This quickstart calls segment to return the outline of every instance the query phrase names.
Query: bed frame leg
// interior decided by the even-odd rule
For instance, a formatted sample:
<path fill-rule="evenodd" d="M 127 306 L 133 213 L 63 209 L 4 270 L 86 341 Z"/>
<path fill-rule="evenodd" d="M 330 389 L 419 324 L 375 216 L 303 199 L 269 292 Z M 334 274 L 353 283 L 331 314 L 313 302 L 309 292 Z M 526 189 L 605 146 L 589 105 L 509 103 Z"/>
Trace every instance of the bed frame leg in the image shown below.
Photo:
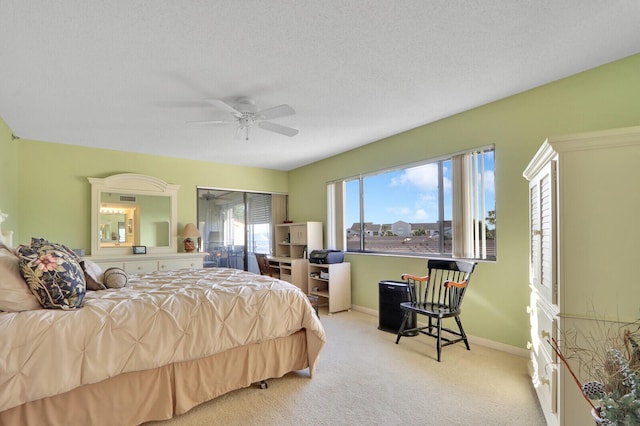
<path fill-rule="evenodd" d="M 268 384 L 266 380 L 261 380 L 258 384 L 259 388 L 262 389 L 268 389 Z"/>

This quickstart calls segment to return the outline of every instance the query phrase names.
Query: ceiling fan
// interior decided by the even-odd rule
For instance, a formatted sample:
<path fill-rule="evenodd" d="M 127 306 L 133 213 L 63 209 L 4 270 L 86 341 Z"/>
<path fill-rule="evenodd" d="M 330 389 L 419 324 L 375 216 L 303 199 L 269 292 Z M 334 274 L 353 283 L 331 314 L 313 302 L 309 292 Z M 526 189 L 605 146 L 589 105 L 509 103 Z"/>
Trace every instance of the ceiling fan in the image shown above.
<path fill-rule="evenodd" d="M 240 97 L 233 106 L 219 99 L 207 99 L 206 102 L 218 109 L 229 113 L 233 116 L 226 119 L 189 122 L 191 124 L 229 124 L 234 123 L 238 125 L 238 132 L 244 131 L 246 141 L 249 137 L 249 130 L 256 125 L 265 130 L 291 137 L 297 135 L 299 130 L 269 121 L 270 120 L 295 114 L 295 110 L 288 105 L 284 104 L 262 110 L 258 110 L 255 104 L 255 101 L 247 97 Z"/>

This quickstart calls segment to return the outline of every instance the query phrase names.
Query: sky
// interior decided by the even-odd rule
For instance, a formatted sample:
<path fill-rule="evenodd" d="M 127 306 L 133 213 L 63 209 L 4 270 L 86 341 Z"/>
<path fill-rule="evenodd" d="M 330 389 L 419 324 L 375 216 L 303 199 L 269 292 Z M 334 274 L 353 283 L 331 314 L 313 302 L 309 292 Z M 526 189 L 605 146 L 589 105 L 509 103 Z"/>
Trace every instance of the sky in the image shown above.
<path fill-rule="evenodd" d="M 372 222 L 378 224 L 393 223 L 400 220 L 410 223 L 432 223 L 438 221 L 438 170 L 437 163 L 430 163 L 414 167 L 364 177 L 364 188 L 365 222 Z M 346 183 L 346 223 L 348 227 L 355 222 L 359 222 L 359 211 L 358 194 L 359 184 L 357 179 Z M 486 210 L 495 210 L 494 177 L 494 166 L 493 151 L 484 154 L 485 178 L 485 200 Z M 443 163 L 445 221 L 451 219 L 451 161 L 447 160 Z"/>

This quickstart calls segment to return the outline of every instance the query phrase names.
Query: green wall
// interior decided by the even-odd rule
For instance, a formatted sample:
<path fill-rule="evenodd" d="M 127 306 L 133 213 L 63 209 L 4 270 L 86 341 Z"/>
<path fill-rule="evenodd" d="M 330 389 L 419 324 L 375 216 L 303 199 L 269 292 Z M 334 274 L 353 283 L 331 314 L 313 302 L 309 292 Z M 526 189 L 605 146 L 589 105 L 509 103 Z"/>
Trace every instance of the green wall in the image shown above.
<path fill-rule="evenodd" d="M 9 215 L 6 221 L 0 225 L 3 229 L 10 230 L 16 230 L 19 225 L 19 216 L 16 214 L 8 214 L 18 210 L 18 191 L 17 187 L 18 177 L 18 141 L 12 141 L 12 132 L 0 117 L 0 209 Z"/>
<path fill-rule="evenodd" d="M 86 177 L 100 177 L 127 172 L 147 174 L 180 185 L 178 214 L 179 226 L 196 220 L 196 185 L 205 186 L 290 193 L 290 218 L 295 221 L 315 220 L 326 222 L 326 182 L 341 178 L 489 144 L 496 145 L 496 201 L 498 262 L 479 264 L 465 302 L 463 320 L 469 334 L 520 348 L 526 348 L 529 329 L 526 307 L 528 303 L 528 218 L 527 183 L 521 173 L 546 137 L 602 129 L 640 125 L 640 54 L 415 129 L 286 173 L 277 171 L 65 145 L 27 140 L 11 141 L 11 129 L 0 119 L 0 208 L 10 215 L 5 228 L 16 230 L 15 243 L 26 243 L 31 236 L 41 236 L 75 247 L 90 248 L 90 188 Z M 351 254 L 345 259 L 352 263 L 352 301 L 354 305 L 378 310 L 377 283 L 383 279 L 398 279 L 402 272 L 420 273 L 425 270 L 425 259 Z"/>
<path fill-rule="evenodd" d="M 292 171 L 289 180 L 289 202 L 293 220 L 326 220 L 326 182 L 484 145 L 495 144 L 496 150 L 495 174 L 498 260 L 494 263 L 480 263 L 476 269 L 464 306 L 463 320 L 468 334 L 522 348 L 527 346 L 529 323 L 526 307 L 528 303 L 528 186 L 521 174 L 546 137 L 604 129 L 640 125 L 640 54 L 447 118 Z M 378 310 L 377 283 L 383 279 L 399 279 L 402 272 L 425 273 L 425 259 L 350 254 L 345 257 L 352 265 L 352 304 Z"/>
<path fill-rule="evenodd" d="M 105 177 L 118 173 L 137 173 L 150 175 L 180 186 L 178 197 L 178 230 L 188 222 L 196 222 L 197 214 L 196 185 L 259 191 L 288 192 L 287 172 L 264 169 L 130 153 L 21 139 L 10 143 L 10 138 L 4 137 L 0 140 L 1 154 L 6 149 L 17 149 L 17 168 L 0 171 L 3 183 L 0 189 L 0 208 L 10 215 L 9 219 L 20 218 L 6 227 L 15 231 L 14 244 L 28 243 L 32 236 L 47 238 L 74 248 L 84 248 L 89 252 L 91 244 L 90 233 L 91 190 L 87 177 Z M 11 192 L 15 190 L 19 195 L 19 202 L 11 201 L 16 198 Z"/>

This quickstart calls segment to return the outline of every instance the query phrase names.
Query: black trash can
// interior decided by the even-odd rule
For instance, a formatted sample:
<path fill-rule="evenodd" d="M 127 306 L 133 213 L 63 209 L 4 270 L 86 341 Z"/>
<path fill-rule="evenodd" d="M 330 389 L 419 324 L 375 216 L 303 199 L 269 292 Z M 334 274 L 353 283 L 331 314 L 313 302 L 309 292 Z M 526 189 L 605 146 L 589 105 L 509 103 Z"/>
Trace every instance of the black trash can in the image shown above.
<path fill-rule="evenodd" d="M 379 282 L 379 325 L 378 329 L 397 334 L 403 319 L 404 313 L 399 306 L 401 302 L 410 301 L 409 289 L 407 283 L 403 281 L 384 280 Z M 416 327 L 417 322 L 415 313 L 411 313 L 405 326 L 405 329 Z"/>

